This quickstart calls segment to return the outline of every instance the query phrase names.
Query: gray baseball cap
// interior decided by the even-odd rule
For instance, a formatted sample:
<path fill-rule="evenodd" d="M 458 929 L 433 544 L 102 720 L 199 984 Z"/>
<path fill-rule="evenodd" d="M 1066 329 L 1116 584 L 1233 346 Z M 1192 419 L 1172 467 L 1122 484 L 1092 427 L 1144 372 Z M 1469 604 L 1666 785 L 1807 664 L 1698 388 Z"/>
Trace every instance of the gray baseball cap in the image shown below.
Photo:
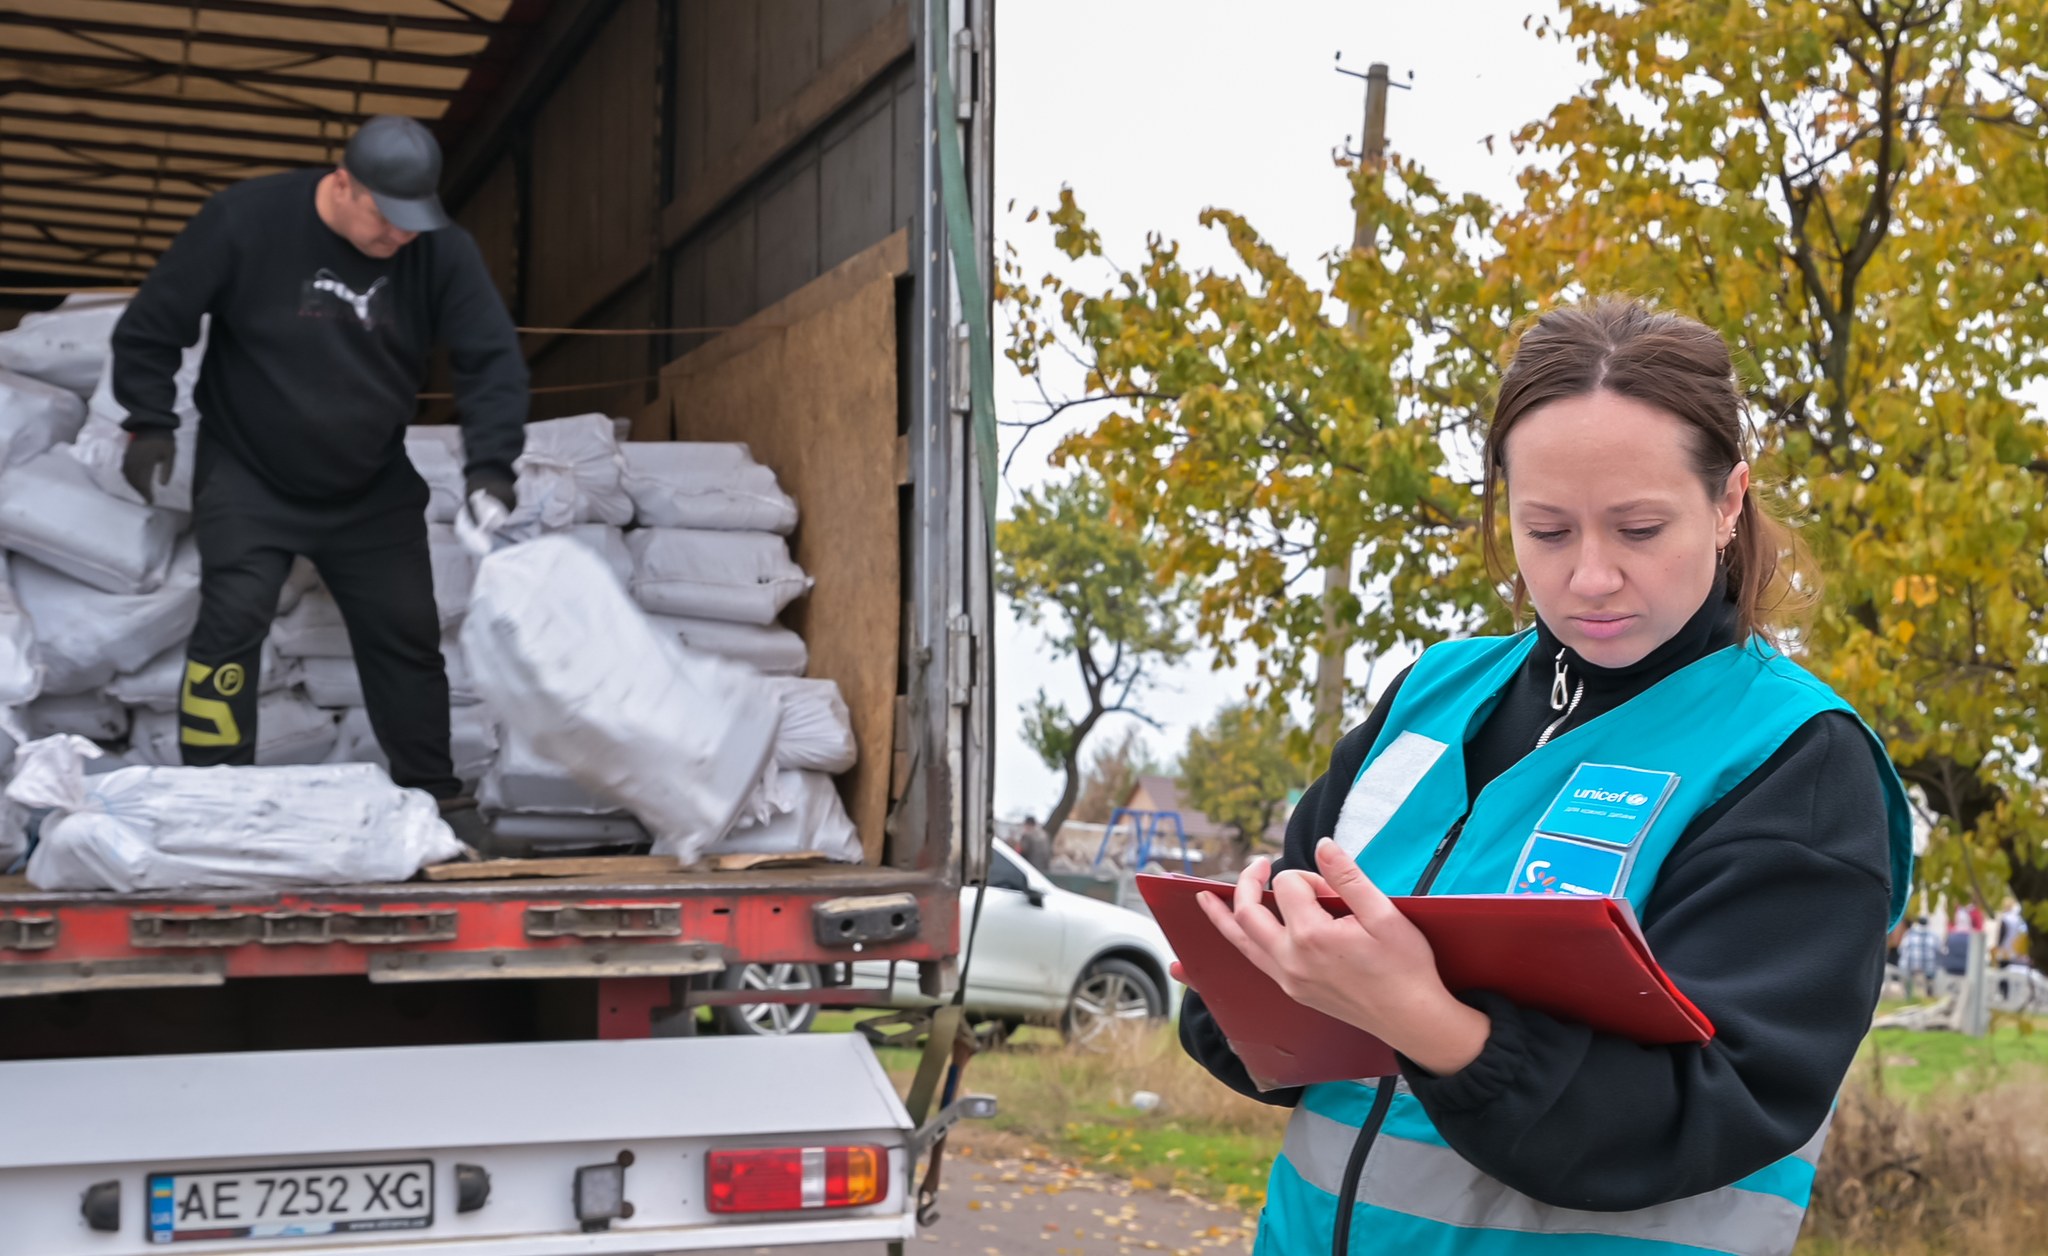
<path fill-rule="evenodd" d="M 413 118 L 380 114 L 367 120 L 346 145 L 342 164 L 349 174 L 369 191 L 385 219 L 402 230 L 427 233 L 451 225 L 437 195 L 442 162 L 439 145 L 429 130 Z"/>

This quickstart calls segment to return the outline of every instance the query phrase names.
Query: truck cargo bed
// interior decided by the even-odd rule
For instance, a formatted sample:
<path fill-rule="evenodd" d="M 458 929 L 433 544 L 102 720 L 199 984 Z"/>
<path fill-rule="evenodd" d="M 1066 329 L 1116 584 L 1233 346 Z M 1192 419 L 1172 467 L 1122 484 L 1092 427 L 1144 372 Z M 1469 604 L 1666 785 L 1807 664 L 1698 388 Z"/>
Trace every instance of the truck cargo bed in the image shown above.
<path fill-rule="evenodd" d="M 736 962 L 829 964 L 861 959 L 929 962 L 951 955 L 958 929 L 958 894 L 940 873 L 845 865 L 729 871 L 659 870 L 644 858 L 577 860 L 581 875 L 306 888 L 286 891 L 184 891 L 173 895 L 39 892 L 20 877 L 0 877 L 0 998 L 81 990 L 215 985 L 245 977 L 367 976 L 372 982 L 429 982 L 537 978 L 650 978 L 715 973 Z"/>
<path fill-rule="evenodd" d="M 625 856 L 551 860 L 520 860 L 521 864 L 558 863 L 589 869 L 565 875 L 527 875 L 485 879 L 426 880 L 324 887 L 303 887 L 282 891 L 183 889 L 161 894 L 37 890 L 23 875 L 0 875 L 0 908 L 81 903 L 113 903 L 128 906 L 175 904 L 183 906 L 272 902 L 286 896 L 303 901 L 353 901 L 430 896 L 454 898 L 620 893 L 700 896 L 792 892 L 825 889 L 838 893 L 912 890 L 938 883 L 938 874 L 872 866 L 843 864 L 730 871 L 675 868 L 663 871 L 650 868 L 651 858 Z"/>

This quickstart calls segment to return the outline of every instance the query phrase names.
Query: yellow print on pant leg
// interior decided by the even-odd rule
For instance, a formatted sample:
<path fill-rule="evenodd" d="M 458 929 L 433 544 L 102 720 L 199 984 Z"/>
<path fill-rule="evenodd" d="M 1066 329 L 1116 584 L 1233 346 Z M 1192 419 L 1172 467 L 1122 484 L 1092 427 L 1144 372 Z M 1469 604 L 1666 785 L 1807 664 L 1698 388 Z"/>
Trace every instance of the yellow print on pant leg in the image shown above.
<path fill-rule="evenodd" d="M 242 740 L 238 724 L 228 703 L 222 699 L 200 697 L 195 691 L 195 686 L 205 683 L 214 674 L 215 668 L 188 660 L 186 677 L 181 697 L 181 711 L 184 716 L 214 725 L 212 731 L 181 725 L 180 738 L 182 744 L 200 747 L 232 746 L 240 744 Z M 241 668 L 230 663 L 234 673 L 234 692 L 239 692 L 241 685 Z M 229 692 L 217 681 L 216 692 Z M 221 678 L 226 680 L 226 668 Z"/>

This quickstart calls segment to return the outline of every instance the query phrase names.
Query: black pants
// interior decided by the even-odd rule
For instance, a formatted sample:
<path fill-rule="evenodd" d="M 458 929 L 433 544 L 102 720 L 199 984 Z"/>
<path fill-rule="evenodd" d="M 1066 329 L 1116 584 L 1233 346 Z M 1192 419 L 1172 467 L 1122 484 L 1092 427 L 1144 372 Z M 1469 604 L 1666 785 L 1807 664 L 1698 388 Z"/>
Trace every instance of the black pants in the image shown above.
<path fill-rule="evenodd" d="M 342 503 L 309 502 L 285 497 L 202 433 L 196 470 L 194 527 L 202 565 L 200 614 L 188 648 L 180 717 L 182 759 L 187 766 L 249 765 L 255 758 L 261 650 L 295 556 L 311 559 L 343 615 L 362 685 L 369 721 L 389 761 L 394 782 L 446 799 L 463 793 L 450 762 L 449 685 L 443 660 L 425 517 L 428 487 L 402 456 L 362 494 Z"/>

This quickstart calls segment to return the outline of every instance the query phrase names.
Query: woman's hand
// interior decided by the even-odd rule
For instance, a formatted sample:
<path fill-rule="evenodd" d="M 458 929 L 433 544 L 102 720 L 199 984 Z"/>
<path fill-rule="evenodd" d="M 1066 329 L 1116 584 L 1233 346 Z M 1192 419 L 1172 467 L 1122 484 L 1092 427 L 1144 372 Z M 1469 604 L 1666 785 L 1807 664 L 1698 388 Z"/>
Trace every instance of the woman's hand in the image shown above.
<path fill-rule="evenodd" d="M 1458 1072 L 1480 1055 L 1492 1027 L 1487 1015 L 1457 1000 L 1441 982 L 1428 942 L 1332 839 L 1324 838 L 1315 849 L 1320 874 L 1290 870 L 1273 879 L 1267 859 L 1256 859 L 1240 876 L 1230 907 L 1214 894 L 1201 895 L 1203 909 L 1220 932 L 1295 1000 L 1370 1033 L 1433 1074 Z M 1334 917 L 1316 901 L 1320 893 L 1342 897 L 1352 914 Z M 1263 904 L 1269 879 L 1281 913 L 1278 917 Z"/>

